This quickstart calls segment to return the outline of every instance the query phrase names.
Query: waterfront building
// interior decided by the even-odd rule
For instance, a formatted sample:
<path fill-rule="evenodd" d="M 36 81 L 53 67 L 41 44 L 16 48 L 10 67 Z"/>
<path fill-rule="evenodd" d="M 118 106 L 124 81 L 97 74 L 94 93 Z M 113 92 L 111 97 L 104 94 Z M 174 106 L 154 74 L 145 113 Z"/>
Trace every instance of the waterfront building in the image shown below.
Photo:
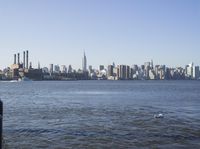
<path fill-rule="evenodd" d="M 132 66 L 133 72 L 135 75 L 136 71 L 140 70 L 139 69 L 138 64 L 137 66 L 136 64 Z"/>
<path fill-rule="evenodd" d="M 115 69 L 116 66 L 114 62 L 113 61 L 113 64 L 112 64 Z"/>
<path fill-rule="evenodd" d="M 40 69 L 40 62 L 38 62 L 38 69 Z"/>
<path fill-rule="evenodd" d="M 127 65 L 120 65 L 118 66 L 119 70 L 119 79 L 122 80 L 127 80 L 132 78 L 133 74 L 133 70 L 129 68 L 131 67 Z"/>
<path fill-rule="evenodd" d="M 55 65 L 54 68 L 54 73 L 60 73 L 60 66 L 59 65 Z"/>
<path fill-rule="evenodd" d="M 119 74 L 118 72 L 119 76 L 120 81 L 121 80 L 125 80 L 126 76 L 126 65 L 120 65 L 118 66 L 119 70 Z"/>
<path fill-rule="evenodd" d="M 171 72 L 171 69 L 170 68 L 166 68 L 165 79 L 169 80 L 172 79 Z M 174 74 L 174 70 L 172 73 L 173 74 Z"/>
<path fill-rule="evenodd" d="M 165 65 L 160 65 L 159 70 L 159 78 L 160 80 L 164 80 L 165 78 Z"/>
<path fill-rule="evenodd" d="M 193 68 L 194 66 L 193 61 L 191 64 L 187 65 L 186 70 L 186 77 L 190 79 L 193 77 Z"/>
<path fill-rule="evenodd" d="M 114 67 L 113 65 L 108 65 L 108 72 L 107 73 L 108 77 L 114 76 L 113 73 L 114 75 L 113 71 Z"/>
<path fill-rule="evenodd" d="M 153 62 L 153 60 L 151 60 L 150 67 L 150 69 L 154 69 Z"/>
<path fill-rule="evenodd" d="M 90 72 L 90 77 L 92 80 L 96 80 L 97 79 L 97 75 L 95 71 L 94 70 L 91 74 Z"/>
<path fill-rule="evenodd" d="M 32 80 L 42 80 L 43 78 L 43 76 L 42 69 L 36 69 L 30 68 L 32 69 L 28 69 L 22 73 L 25 73 L 23 75 L 28 78 Z"/>
<path fill-rule="evenodd" d="M 155 80 L 156 78 L 155 71 L 151 69 L 149 71 L 149 79 L 151 80 Z"/>
<path fill-rule="evenodd" d="M 92 71 L 92 65 L 89 65 L 88 69 L 89 67 L 89 71 Z"/>
<path fill-rule="evenodd" d="M 54 71 L 53 65 L 54 66 L 55 65 L 51 64 L 49 66 L 49 72 L 51 75 Z"/>
<path fill-rule="evenodd" d="M 192 72 L 193 77 L 191 78 L 195 79 L 199 79 L 199 66 L 193 66 L 193 74 Z"/>
<path fill-rule="evenodd" d="M 154 71 L 155 70 L 156 79 L 159 79 L 159 68 L 160 66 L 159 65 L 155 65 Z"/>
<path fill-rule="evenodd" d="M 104 65 L 100 65 L 99 68 L 100 72 L 102 70 L 104 70 Z"/>
<path fill-rule="evenodd" d="M 114 80 L 118 80 L 119 78 L 119 67 L 114 67 L 113 65 L 113 74 Z"/>
<path fill-rule="evenodd" d="M 73 71 L 71 64 L 70 66 L 69 64 L 68 69 L 68 73 L 72 73 Z"/>
<path fill-rule="evenodd" d="M 145 65 L 141 65 L 140 69 L 141 67 L 141 71 L 144 71 L 145 67 Z"/>
<path fill-rule="evenodd" d="M 149 74 L 150 66 L 150 62 L 145 62 L 144 65 L 144 71 L 145 79 L 149 79 Z"/>
<path fill-rule="evenodd" d="M 60 67 L 61 73 L 67 73 L 67 69 L 66 65 L 61 65 L 61 69 Z"/>
<path fill-rule="evenodd" d="M 134 75 L 133 71 L 133 68 L 129 67 L 129 79 L 133 79 L 133 73 Z"/>
<path fill-rule="evenodd" d="M 130 74 L 131 76 L 130 70 L 130 66 L 126 65 L 126 70 L 125 75 L 126 75 L 125 79 L 127 80 L 130 79 Z"/>
<path fill-rule="evenodd" d="M 107 71 L 104 69 L 100 71 L 99 72 L 97 76 L 99 80 L 105 80 L 107 77 Z"/>
<path fill-rule="evenodd" d="M 94 72 L 94 71 L 91 64 L 90 66 L 89 64 L 88 70 L 89 68 L 89 74 L 92 75 L 90 74 Z"/>
<path fill-rule="evenodd" d="M 87 59 L 84 51 L 84 55 L 82 61 L 82 68 L 83 72 L 86 72 L 87 70 Z"/>
<path fill-rule="evenodd" d="M 48 73 L 49 71 L 50 70 L 46 67 L 42 68 L 42 70 L 43 73 Z"/>

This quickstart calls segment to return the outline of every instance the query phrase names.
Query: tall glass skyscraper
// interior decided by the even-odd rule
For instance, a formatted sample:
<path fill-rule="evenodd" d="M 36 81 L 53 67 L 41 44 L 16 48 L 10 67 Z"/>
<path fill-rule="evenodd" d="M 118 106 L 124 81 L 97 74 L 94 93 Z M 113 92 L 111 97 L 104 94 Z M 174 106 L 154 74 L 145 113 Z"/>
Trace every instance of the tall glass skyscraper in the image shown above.
<path fill-rule="evenodd" d="M 84 51 L 84 56 L 82 60 L 82 68 L 83 72 L 86 72 L 87 70 L 87 59 Z"/>

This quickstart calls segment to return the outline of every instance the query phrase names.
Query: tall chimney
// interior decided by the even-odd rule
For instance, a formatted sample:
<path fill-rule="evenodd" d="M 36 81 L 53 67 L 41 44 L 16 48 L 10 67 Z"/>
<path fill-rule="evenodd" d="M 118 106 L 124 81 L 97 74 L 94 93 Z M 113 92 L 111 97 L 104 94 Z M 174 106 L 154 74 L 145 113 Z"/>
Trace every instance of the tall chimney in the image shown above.
<path fill-rule="evenodd" d="M 23 53 L 23 67 L 25 70 L 25 50 Z"/>
<path fill-rule="evenodd" d="M 20 53 L 18 53 L 18 64 L 20 64 Z"/>
<path fill-rule="evenodd" d="M 16 54 L 14 54 L 14 64 L 16 64 Z"/>
<path fill-rule="evenodd" d="M 28 69 L 28 64 L 29 66 L 28 61 L 28 56 L 29 58 L 28 53 L 28 49 L 26 52 L 26 69 Z"/>

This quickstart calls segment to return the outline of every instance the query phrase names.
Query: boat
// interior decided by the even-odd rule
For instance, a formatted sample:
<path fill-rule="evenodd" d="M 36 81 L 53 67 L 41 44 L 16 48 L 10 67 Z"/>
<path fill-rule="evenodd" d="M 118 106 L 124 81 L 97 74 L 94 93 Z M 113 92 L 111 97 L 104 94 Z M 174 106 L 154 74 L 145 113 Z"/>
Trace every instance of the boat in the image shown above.
<path fill-rule="evenodd" d="M 19 81 L 17 80 L 12 80 L 8 82 L 14 83 Z"/>
<path fill-rule="evenodd" d="M 23 78 L 20 78 L 17 80 L 21 82 L 22 81 L 33 81 L 27 77 L 21 77 Z"/>

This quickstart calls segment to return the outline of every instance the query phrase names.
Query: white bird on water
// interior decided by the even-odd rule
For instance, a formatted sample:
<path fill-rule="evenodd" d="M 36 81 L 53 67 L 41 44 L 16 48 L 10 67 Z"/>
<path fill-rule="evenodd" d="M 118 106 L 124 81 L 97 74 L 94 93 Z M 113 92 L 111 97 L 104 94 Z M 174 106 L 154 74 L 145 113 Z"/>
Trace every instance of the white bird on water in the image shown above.
<path fill-rule="evenodd" d="M 164 114 L 160 113 L 155 115 L 154 114 L 154 118 L 164 118 Z"/>

